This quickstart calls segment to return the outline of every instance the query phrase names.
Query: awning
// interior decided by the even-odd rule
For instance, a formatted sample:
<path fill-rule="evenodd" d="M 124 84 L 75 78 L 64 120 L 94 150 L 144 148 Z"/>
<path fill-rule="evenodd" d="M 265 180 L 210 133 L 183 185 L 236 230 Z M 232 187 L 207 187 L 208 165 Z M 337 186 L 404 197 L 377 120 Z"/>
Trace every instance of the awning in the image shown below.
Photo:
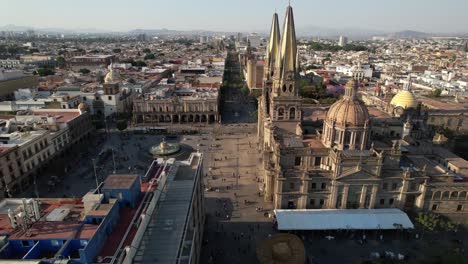
<path fill-rule="evenodd" d="M 278 230 L 363 230 L 373 230 L 404 229 L 412 229 L 415 227 L 407 215 L 401 210 L 394 208 L 388 209 L 324 209 L 286 210 L 280 209 L 274 210 L 278 225 Z"/>

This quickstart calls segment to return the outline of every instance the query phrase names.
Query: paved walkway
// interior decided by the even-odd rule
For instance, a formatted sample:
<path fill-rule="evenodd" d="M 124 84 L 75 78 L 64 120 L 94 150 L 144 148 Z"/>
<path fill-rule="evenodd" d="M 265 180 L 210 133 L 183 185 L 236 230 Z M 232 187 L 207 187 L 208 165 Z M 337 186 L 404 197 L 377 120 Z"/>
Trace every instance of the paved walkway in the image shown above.
<path fill-rule="evenodd" d="M 259 185 L 263 184 L 258 178 L 259 155 L 256 149 L 255 136 L 242 133 L 222 136 L 219 143 L 220 147 L 206 152 L 205 168 L 209 175 L 205 177 L 205 185 L 213 190 L 205 192 L 207 217 L 204 236 L 205 244 L 202 251 L 201 263 L 256 263 L 255 249 L 259 242 L 275 232 L 270 218 L 263 216 L 272 210 L 272 205 L 264 202 L 263 197 L 259 196 Z M 260 207 L 260 212 L 256 209 Z M 240 176 L 237 180 L 236 175 Z"/>

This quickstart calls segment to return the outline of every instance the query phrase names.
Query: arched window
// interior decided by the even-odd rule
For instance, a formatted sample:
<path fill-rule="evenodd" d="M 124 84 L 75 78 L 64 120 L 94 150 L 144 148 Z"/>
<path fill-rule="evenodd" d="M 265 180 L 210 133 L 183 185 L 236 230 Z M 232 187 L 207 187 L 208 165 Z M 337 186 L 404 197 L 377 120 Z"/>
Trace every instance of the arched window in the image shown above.
<path fill-rule="evenodd" d="M 284 108 L 279 108 L 278 111 L 278 120 L 283 120 L 284 118 Z"/>
<path fill-rule="evenodd" d="M 449 197 L 449 193 L 450 192 L 447 191 L 443 192 L 442 197 L 442 199 L 448 199 Z"/>
<path fill-rule="evenodd" d="M 289 86 L 289 92 L 293 92 L 293 86 L 291 83 Z"/>
<path fill-rule="evenodd" d="M 462 200 L 466 199 L 467 196 L 467 192 L 466 191 L 462 191 L 461 193 L 460 191 L 459 198 L 460 199 L 464 199 Z"/>
<path fill-rule="evenodd" d="M 433 198 L 434 200 L 442 198 L 441 197 L 441 192 L 440 191 L 436 191 L 433 195 Z"/>
<path fill-rule="evenodd" d="M 295 118 L 296 112 L 295 114 L 296 110 L 293 106 L 291 109 L 290 107 L 289 114 L 289 119 L 295 119 Z"/>
<path fill-rule="evenodd" d="M 285 92 L 286 92 L 286 88 L 287 89 L 286 85 L 283 85 L 282 87 L 282 91 Z"/>
<path fill-rule="evenodd" d="M 450 199 L 458 199 L 458 192 L 456 191 L 452 192 L 450 195 Z"/>

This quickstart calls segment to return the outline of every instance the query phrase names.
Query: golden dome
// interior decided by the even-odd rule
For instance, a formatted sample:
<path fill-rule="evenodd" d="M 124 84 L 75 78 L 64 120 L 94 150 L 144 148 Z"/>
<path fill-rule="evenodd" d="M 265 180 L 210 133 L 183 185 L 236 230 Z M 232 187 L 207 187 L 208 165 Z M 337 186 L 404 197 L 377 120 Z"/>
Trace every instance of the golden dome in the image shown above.
<path fill-rule="evenodd" d="M 83 102 L 78 105 L 78 109 L 83 112 L 86 112 L 88 109 L 88 105 L 84 102 Z"/>
<path fill-rule="evenodd" d="M 363 102 L 359 100 L 356 96 L 356 82 L 352 79 L 346 84 L 346 88 L 345 95 L 342 99 L 335 103 L 331 106 L 327 113 L 326 120 L 328 122 L 335 122 L 335 124 L 339 126 L 362 127 L 368 122 L 369 118 L 368 110 L 367 109 Z"/>
<path fill-rule="evenodd" d="M 107 83 L 119 82 L 120 76 L 120 74 L 119 73 L 112 70 L 108 73 L 107 73 L 104 79 L 104 82 Z"/>
<path fill-rule="evenodd" d="M 411 91 L 405 90 L 401 90 L 393 97 L 390 103 L 392 105 L 395 107 L 400 107 L 404 109 L 411 108 L 416 108 L 418 104 L 418 103 L 414 95 Z"/>

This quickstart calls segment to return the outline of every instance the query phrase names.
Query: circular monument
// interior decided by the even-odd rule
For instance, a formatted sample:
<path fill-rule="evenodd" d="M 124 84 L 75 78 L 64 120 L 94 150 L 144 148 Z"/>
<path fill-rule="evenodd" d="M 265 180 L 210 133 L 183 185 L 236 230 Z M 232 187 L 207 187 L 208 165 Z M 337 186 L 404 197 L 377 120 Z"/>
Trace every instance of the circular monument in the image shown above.
<path fill-rule="evenodd" d="M 164 156 L 168 156 L 179 152 L 181 148 L 179 143 L 169 143 L 164 140 L 158 145 L 155 145 L 150 148 L 150 153 L 155 157 Z"/>
<path fill-rule="evenodd" d="M 261 244 L 257 247 L 256 252 L 259 263 L 264 264 L 305 264 L 305 250 L 304 245 L 300 238 L 295 235 L 291 234 L 284 233 L 280 233 L 272 236 L 269 238 L 261 242 Z"/>

